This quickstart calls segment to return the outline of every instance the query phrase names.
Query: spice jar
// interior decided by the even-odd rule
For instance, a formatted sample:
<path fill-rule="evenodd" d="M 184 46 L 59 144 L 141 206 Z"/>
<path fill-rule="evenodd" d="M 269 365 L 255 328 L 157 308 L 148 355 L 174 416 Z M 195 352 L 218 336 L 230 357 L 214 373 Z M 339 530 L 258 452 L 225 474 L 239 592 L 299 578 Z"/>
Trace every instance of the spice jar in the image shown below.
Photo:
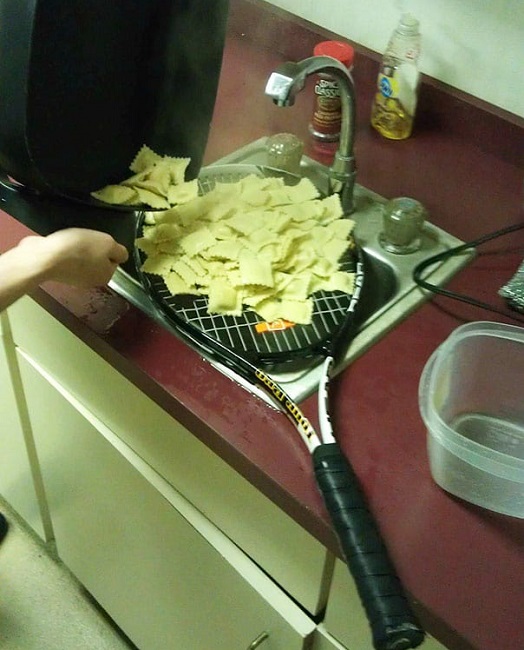
<path fill-rule="evenodd" d="M 330 74 L 322 73 L 317 76 L 314 89 L 314 109 L 309 129 L 314 146 L 319 145 L 322 150 L 322 145 L 337 144 L 340 137 L 342 113 L 339 87 L 337 82 Z M 344 64 L 351 72 L 354 56 L 354 48 L 347 43 L 339 41 L 323 41 L 316 45 L 313 52 L 314 56 L 329 56 Z"/>

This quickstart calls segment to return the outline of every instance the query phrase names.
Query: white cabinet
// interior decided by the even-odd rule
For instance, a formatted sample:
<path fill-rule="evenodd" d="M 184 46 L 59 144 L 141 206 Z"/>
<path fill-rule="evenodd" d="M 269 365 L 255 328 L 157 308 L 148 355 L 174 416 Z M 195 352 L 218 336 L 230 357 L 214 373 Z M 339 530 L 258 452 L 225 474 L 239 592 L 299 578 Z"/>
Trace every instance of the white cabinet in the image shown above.
<path fill-rule="evenodd" d="M 4 340 L 0 336 L 0 380 L 4 384 L 0 406 L 1 422 L 18 433 L 6 446 L 4 434 L 0 447 L 13 476 L 33 492 L 25 495 L 17 509 L 28 520 L 46 492 L 59 555 L 74 573 L 141 650 L 165 650 L 169 648 L 235 650 L 259 647 L 263 650 L 372 650 L 370 631 L 353 582 L 344 564 L 333 557 L 324 547 L 107 362 L 33 301 L 24 297 L 9 309 L 9 326 Z M 446 650 L 430 637 L 423 646 L 427 650 Z M 0 478 L 1 491 L 12 478 L 6 470 Z"/>
<path fill-rule="evenodd" d="M 43 539 L 52 537 L 45 511 L 43 512 L 43 502 L 41 488 L 41 482 L 35 462 L 34 447 L 29 423 L 27 417 L 22 387 L 18 376 L 14 344 L 11 338 L 11 333 L 6 314 L 2 313 L 0 317 L 0 493 L 25 520 Z"/>
<path fill-rule="evenodd" d="M 318 615 L 325 607 L 334 561 L 333 556 L 314 538 L 135 386 L 31 299 L 25 297 L 9 309 L 15 343 L 73 395 L 76 400 L 122 440 L 231 539 L 312 615 Z"/>
<path fill-rule="evenodd" d="M 245 650 L 261 633 L 269 636 L 259 647 L 271 650 L 298 650 L 306 647 L 316 625 L 257 565 L 124 442 L 66 389 L 24 352 L 18 351 L 18 357 L 37 448 L 51 511 L 59 554 L 81 581 L 141 650 L 185 649 Z"/>
<path fill-rule="evenodd" d="M 369 627 L 354 585 L 345 565 L 333 557 L 324 547 L 94 351 L 28 297 L 8 309 L 13 335 L 0 350 L 0 379 L 6 382 L 0 415 L 19 435 L 15 438 L 34 445 L 30 464 L 24 445 L 10 451 L 15 475 L 29 474 L 26 486 L 31 486 L 31 473 L 40 497 L 46 493 L 59 556 L 141 650 L 183 649 L 245 650 L 259 638 L 261 650 L 373 650 Z M 35 496 L 19 508 L 26 520 L 37 502 Z M 427 650 L 446 650 L 429 637 L 423 647 Z M 21 424 L 13 404 L 24 414 Z M 15 380 L 15 391 L 10 386 L 14 368 Z M 3 488 L 8 473 L 0 481 Z"/>

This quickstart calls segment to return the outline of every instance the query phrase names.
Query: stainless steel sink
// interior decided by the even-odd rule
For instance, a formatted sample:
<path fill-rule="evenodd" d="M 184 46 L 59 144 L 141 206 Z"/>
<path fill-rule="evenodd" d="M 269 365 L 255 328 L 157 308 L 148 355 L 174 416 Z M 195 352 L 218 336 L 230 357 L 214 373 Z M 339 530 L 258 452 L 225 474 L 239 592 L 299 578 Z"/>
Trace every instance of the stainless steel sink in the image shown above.
<path fill-rule="evenodd" d="M 425 224 L 421 248 L 417 252 L 405 255 L 392 254 L 384 250 L 378 240 L 382 227 L 381 205 L 387 200 L 357 184 L 355 190 L 356 211 L 350 216 L 356 221 L 355 236 L 365 254 L 366 286 L 374 289 L 366 289 L 364 320 L 359 332 L 351 344 L 339 371 L 344 368 L 419 306 L 428 296 L 414 283 L 412 276 L 413 270 L 419 262 L 442 251 L 460 245 L 461 241 L 430 223 Z M 110 285 L 114 290 L 169 330 L 176 334 L 167 320 L 151 301 L 137 280 L 130 274 L 122 269 L 118 269 Z M 320 375 L 320 365 L 307 365 L 286 373 L 272 373 L 273 378 L 282 385 L 292 398 L 299 401 L 313 393 L 317 388 Z M 265 165 L 265 138 L 262 138 L 220 160 L 217 164 L 242 164 Z M 430 270 L 432 283 L 443 285 L 470 260 L 472 254 L 463 254 L 436 265 Z M 321 191 L 327 191 L 328 183 L 327 168 L 304 155 L 301 168 L 302 175 L 311 179 Z M 262 392 L 247 386 L 243 380 L 224 367 L 214 364 L 223 372 L 242 385 L 266 400 Z"/>

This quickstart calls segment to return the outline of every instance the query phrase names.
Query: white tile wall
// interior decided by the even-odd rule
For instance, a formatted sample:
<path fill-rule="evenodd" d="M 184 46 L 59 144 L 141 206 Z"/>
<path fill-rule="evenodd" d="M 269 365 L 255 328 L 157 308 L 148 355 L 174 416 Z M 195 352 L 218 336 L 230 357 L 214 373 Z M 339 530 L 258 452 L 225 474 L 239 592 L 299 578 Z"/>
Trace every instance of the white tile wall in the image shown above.
<path fill-rule="evenodd" d="M 378 52 L 382 52 L 401 12 L 410 11 L 420 20 L 423 37 L 422 72 L 524 118 L 524 0 L 381 0 L 268 0 L 273 4 Z"/>

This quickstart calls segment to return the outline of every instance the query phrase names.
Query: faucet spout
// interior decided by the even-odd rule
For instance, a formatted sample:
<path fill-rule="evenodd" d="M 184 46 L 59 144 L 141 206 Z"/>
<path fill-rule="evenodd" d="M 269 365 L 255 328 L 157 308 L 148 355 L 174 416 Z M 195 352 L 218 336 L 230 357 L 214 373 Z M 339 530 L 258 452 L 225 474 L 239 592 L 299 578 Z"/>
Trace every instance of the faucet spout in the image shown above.
<path fill-rule="evenodd" d="M 334 58 L 326 56 L 313 56 L 298 62 L 286 62 L 279 66 L 270 76 L 266 85 L 265 92 L 279 106 L 288 106 L 293 105 L 297 94 L 303 89 L 307 77 L 315 73 L 324 72 L 335 78 L 339 86 L 342 116 L 340 139 L 339 146 L 330 169 L 330 191 L 338 193 L 345 213 L 349 214 L 354 211 L 354 189 L 356 174 L 356 165 L 354 157 L 354 145 L 356 126 L 356 96 L 353 81 L 346 67 Z"/>

